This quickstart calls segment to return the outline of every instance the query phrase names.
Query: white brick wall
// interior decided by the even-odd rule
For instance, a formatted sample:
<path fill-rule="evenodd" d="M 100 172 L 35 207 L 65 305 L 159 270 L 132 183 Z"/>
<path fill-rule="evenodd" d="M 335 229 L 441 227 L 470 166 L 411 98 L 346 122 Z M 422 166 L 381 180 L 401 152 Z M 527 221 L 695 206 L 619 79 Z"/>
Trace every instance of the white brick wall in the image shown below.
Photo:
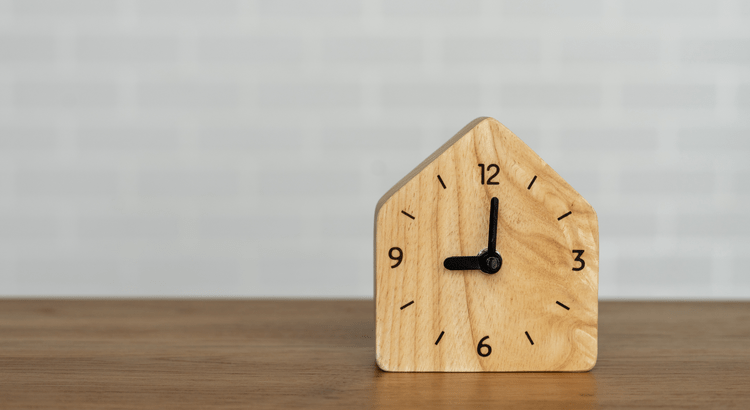
<path fill-rule="evenodd" d="M 433 1 L 421 0 L 0 0 L 0 296 L 56 295 L 177 296 L 370 296 L 372 292 L 372 221 L 375 202 L 389 187 L 473 118 L 485 114 L 499 119 L 531 146 L 596 207 L 601 223 L 601 298 L 750 298 L 750 55 L 750 0 L 709 0 Z"/>

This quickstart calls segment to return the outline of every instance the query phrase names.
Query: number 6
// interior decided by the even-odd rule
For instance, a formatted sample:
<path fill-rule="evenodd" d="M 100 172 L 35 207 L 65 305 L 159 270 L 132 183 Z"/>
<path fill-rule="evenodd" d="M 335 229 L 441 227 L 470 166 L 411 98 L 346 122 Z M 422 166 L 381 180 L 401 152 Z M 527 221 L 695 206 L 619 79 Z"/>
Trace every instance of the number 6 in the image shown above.
<path fill-rule="evenodd" d="M 478 345 L 477 348 L 477 353 L 482 357 L 486 357 L 490 355 L 491 354 L 492 350 L 491 346 L 487 344 L 483 344 L 483 341 L 489 338 L 489 336 L 485 336 L 480 340 Z M 486 353 L 482 353 L 482 347 L 486 347 L 487 350 Z"/>

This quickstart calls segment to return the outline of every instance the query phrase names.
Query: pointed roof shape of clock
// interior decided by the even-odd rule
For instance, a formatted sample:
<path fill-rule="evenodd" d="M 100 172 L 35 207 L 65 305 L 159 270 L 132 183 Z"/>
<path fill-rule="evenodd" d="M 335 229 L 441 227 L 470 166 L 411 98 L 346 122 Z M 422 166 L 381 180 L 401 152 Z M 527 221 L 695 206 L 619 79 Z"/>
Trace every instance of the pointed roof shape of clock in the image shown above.
<path fill-rule="evenodd" d="M 598 294 L 598 222 L 593 207 L 521 140 L 499 122 L 490 118 L 479 118 L 471 122 L 384 195 L 376 205 L 375 222 L 376 363 L 386 371 L 587 371 L 595 365 L 597 356 Z"/>

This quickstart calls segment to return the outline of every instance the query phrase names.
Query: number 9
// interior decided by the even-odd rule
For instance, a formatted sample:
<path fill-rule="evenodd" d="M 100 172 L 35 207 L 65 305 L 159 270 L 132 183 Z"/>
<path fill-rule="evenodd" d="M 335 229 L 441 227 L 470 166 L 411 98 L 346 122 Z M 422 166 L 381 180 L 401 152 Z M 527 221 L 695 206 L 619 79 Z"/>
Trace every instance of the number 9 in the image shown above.
<path fill-rule="evenodd" d="M 388 254 L 390 259 L 397 261 L 394 265 L 391 266 L 391 268 L 394 268 L 400 265 L 403 259 L 403 253 L 401 249 L 397 247 L 394 247 L 389 250 Z M 394 256 L 394 251 L 397 251 L 397 256 Z"/>

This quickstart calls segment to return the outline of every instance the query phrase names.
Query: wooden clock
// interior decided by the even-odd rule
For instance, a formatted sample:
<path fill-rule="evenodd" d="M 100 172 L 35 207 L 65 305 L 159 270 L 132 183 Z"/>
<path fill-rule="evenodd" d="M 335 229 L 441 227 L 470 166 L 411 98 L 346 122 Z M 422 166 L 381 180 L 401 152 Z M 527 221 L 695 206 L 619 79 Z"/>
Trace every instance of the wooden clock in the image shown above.
<path fill-rule="evenodd" d="M 593 207 L 521 140 L 499 122 L 490 118 L 475 119 L 386 193 L 376 205 L 375 222 L 376 363 L 385 371 L 445 371 L 468 372 L 491 371 L 588 371 L 597 363 L 598 294 L 598 221 Z"/>

